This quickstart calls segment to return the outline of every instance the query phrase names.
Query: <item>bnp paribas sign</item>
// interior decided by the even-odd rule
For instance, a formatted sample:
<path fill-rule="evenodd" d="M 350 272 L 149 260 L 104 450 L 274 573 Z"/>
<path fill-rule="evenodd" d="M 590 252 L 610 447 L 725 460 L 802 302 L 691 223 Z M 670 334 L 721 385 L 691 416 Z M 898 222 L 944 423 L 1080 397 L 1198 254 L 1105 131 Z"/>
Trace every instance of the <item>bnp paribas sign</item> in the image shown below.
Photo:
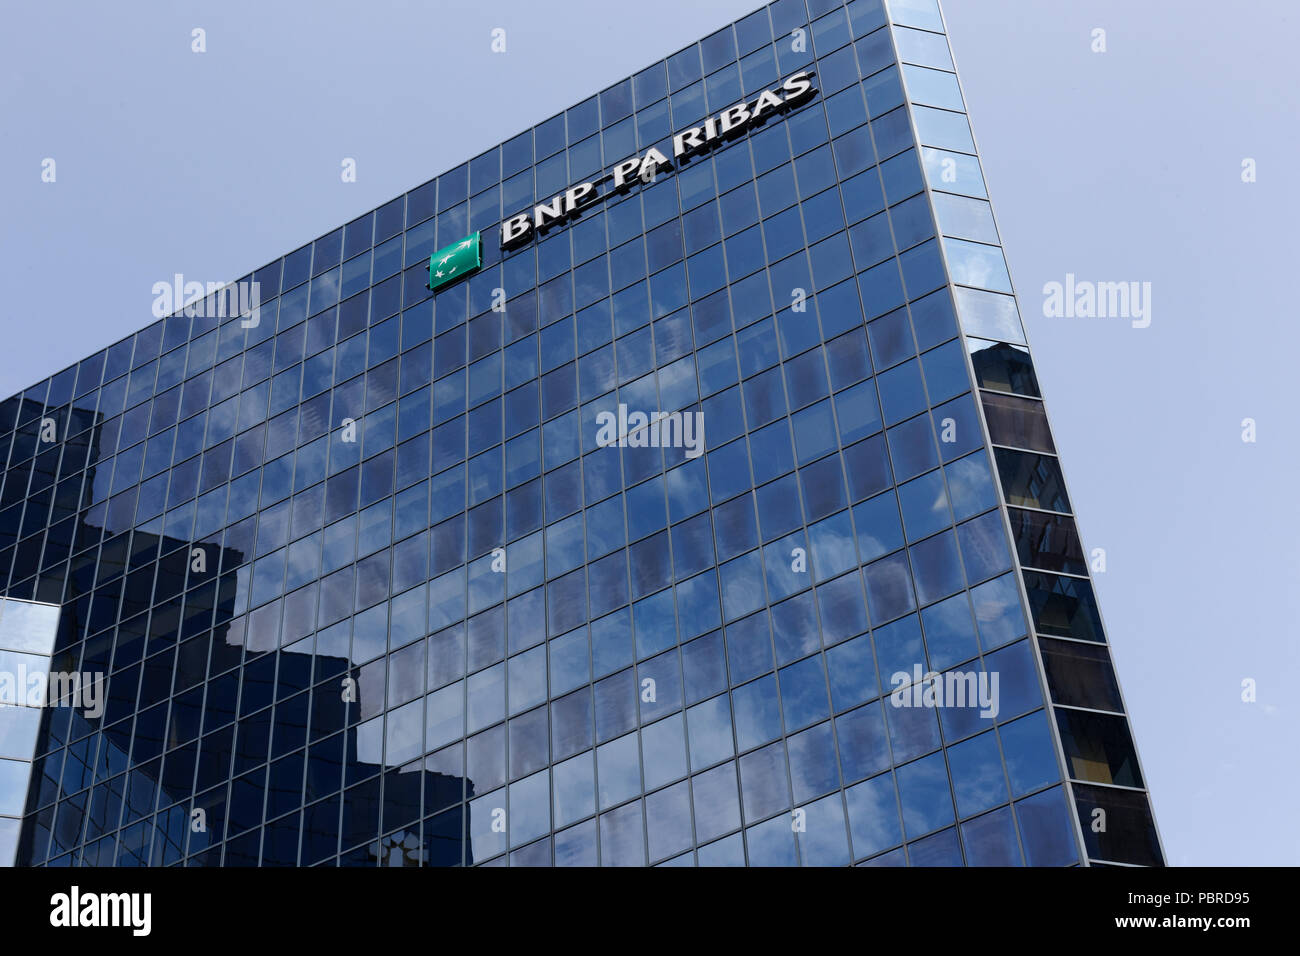
<path fill-rule="evenodd" d="M 778 87 L 765 90 L 754 99 L 736 104 L 671 137 L 671 158 L 656 146 L 618 163 L 603 178 L 577 184 L 526 211 L 509 217 L 500 225 L 500 245 L 503 250 L 518 247 L 542 232 L 575 216 L 584 209 L 600 200 L 626 191 L 638 183 L 651 181 L 658 172 L 686 162 L 805 102 L 817 93 L 812 84 L 813 72 L 805 70 L 793 74 Z M 430 258 L 428 288 L 435 291 L 477 271 L 482 262 L 480 233 L 476 232 L 435 252 Z"/>
<path fill-rule="evenodd" d="M 617 163 L 609 174 L 598 180 L 577 184 L 527 211 L 506 218 L 500 226 L 500 243 L 502 250 L 522 245 L 540 232 L 572 217 L 584 208 L 604 198 L 627 190 L 637 183 L 650 181 L 656 173 L 712 149 L 727 140 L 733 138 L 806 101 L 817 93 L 812 84 L 813 71 L 801 71 L 792 75 L 777 88 L 764 90 L 755 99 L 736 104 L 704 120 L 701 124 L 674 134 L 671 139 L 672 157 L 655 147 Z"/>

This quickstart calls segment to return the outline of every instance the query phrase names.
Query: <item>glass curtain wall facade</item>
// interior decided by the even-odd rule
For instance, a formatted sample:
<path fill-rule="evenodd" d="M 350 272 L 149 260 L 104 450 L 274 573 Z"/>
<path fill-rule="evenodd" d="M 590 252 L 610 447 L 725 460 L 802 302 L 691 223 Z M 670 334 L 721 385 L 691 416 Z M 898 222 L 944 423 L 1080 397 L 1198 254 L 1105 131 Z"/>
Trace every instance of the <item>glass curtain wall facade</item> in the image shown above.
<path fill-rule="evenodd" d="M 245 277 L 261 286 L 258 322 L 183 310 L 0 404 L 0 578 L 8 604 L 48 604 L 58 632 L 30 666 L 106 677 L 103 712 L 45 707 L 33 742 L 0 753 L 0 844 L 20 865 L 990 865 L 1160 864 L 1159 842 L 989 206 L 938 8 L 931 0 L 780 0 Z M 655 145 L 671 157 L 673 135 L 802 71 L 814 72 L 815 96 L 502 252 L 497 225 Z M 705 449 L 601 441 L 599 421 L 620 408 L 701 415 Z M 467 279 L 429 291 L 429 256 L 482 229 L 482 265 Z M 33 729 L 31 714 L 0 705 L 0 747 Z"/>

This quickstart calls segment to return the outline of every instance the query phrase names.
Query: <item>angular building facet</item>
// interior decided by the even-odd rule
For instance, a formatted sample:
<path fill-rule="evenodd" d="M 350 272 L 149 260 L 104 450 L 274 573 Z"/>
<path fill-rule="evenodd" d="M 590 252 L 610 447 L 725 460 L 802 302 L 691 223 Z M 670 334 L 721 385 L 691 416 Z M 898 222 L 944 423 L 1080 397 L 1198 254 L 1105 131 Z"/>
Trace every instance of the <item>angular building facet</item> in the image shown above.
<path fill-rule="evenodd" d="M 211 295 L 0 404 L 0 865 L 1161 865 L 1162 851 L 936 0 L 779 0 L 245 277 L 255 297 Z"/>

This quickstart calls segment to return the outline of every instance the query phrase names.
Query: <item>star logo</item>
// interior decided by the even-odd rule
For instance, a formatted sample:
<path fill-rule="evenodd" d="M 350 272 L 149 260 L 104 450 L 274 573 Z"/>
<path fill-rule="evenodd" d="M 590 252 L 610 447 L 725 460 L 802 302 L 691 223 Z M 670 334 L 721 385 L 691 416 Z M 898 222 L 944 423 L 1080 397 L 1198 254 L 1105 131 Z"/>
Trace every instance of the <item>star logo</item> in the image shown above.
<path fill-rule="evenodd" d="M 427 287 L 432 291 L 459 279 L 463 275 L 474 274 L 481 266 L 481 245 L 480 234 L 476 232 L 464 238 L 447 245 L 433 252 L 428 261 L 428 280 Z"/>

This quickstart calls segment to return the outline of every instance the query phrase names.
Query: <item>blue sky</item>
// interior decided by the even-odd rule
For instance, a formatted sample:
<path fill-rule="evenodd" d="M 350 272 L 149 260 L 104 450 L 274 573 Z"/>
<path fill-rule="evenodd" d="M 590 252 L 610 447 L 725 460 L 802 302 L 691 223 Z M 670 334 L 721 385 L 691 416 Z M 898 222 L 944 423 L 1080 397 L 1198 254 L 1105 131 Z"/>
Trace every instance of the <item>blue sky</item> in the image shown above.
<path fill-rule="evenodd" d="M 1262 0 L 1231 10 L 1206 0 L 1045 4 L 1037 0 L 945 0 L 949 33 L 1085 545 L 1108 555 L 1096 583 L 1171 864 L 1295 864 L 1300 861 L 1300 822 L 1293 814 L 1300 645 L 1288 595 L 1298 593 L 1300 517 L 1291 485 L 1299 464 L 1296 308 L 1286 286 L 1294 269 L 1300 100 L 1293 69 L 1300 12 L 1284 0 Z M 151 322 L 152 284 L 178 272 L 204 281 L 234 279 L 756 8 L 756 0 L 614 5 L 596 0 L 447 2 L 145 2 L 25 4 L 9 9 L 0 39 L 0 222 L 0 278 L 4 291 L 0 394 L 8 395 Z M 1042 286 L 1070 273 L 1083 280 L 1151 282 L 1151 327 L 1136 330 L 1126 319 L 1044 318 Z M 191 53 L 191 30 L 205 29 L 207 53 Z M 356 159 L 357 182 L 340 181 L 343 158 Z M 506 53 L 491 52 L 491 30 L 506 29 Z M 1241 182 L 1242 159 L 1256 160 L 1257 182 Z M 41 182 L 43 159 L 56 160 L 56 182 Z M 1241 441 L 1244 418 L 1256 420 L 1257 441 Z M 1257 702 L 1240 700 L 1246 678 L 1257 682 Z M 1092 52 L 1094 29 L 1106 30 L 1106 53 Z"/>

